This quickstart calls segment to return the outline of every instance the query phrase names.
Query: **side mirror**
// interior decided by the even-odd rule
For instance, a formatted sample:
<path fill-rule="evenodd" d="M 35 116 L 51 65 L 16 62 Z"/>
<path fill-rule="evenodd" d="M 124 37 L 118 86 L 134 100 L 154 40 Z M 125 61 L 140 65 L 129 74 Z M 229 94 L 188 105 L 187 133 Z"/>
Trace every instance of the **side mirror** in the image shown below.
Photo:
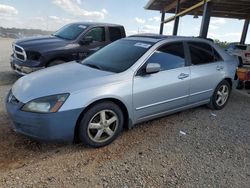
<path fill-rule="evenodd" d="M 147 74 L 151 74 L 159 72 L 161 68 L 160 64 L 156 63 L 148 63 L 146 67 L 146 72 Z"/>
<path fill-rule="evenodd" d="M 79 43 L 82 45 L 84 45 L 89 44 L 93 42 L 93 37 L 91 36 L 87 36 L 83 38 L 82 38 Z"/>

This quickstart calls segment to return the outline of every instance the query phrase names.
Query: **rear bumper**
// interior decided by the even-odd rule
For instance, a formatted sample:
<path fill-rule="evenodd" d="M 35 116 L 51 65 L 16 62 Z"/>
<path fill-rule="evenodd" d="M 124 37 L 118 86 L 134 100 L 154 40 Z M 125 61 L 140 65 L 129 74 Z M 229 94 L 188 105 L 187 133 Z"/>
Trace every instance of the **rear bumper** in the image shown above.
<path fill-rule="evenodd" d="M 22 104 L 13 104 L 6 99 L 5 105 L 6 103 L 6 108 L 7 112 L 13 123 L 12 128 L 16 132 L 37 140 L 47 142 L 59 142 L 72 143 L 74 140 L 75 127 L 79 116 L 83 109 L 77 109 L 66 111 L 54 113 L 46 113 L 46 114 L 26 112 L 20 110 Z"/>
<path fill-rule="evenodd" d="M 10 58 L 10 64 L 12 69 L 19 75 L 23 76 L 35 71 L 39 70 L 45 68 L 43 67 L 32 67 L 25 65 L 28 64 L 23 62 L 23 61 L 17 59 L 12 56 Z M 34 64 L 33 60 L 32 62 L 31 60 L 30 64 Z M 35 64 L 37 64 L 40 62 L 35 62 Z"/>

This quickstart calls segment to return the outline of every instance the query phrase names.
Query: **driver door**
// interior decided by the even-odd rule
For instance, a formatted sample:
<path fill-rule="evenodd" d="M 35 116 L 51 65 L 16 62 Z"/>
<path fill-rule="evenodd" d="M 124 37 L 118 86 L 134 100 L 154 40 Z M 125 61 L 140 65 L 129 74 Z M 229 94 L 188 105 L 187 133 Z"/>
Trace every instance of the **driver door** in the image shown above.
<path fill-rule="evenodd" d="M 164 114 L 175 109 L 185 106 L 188 102 L 189 93 L 190 69 L 186 64 L 186 60 L 182 41 L 165 45 L 161 47 L 149 58 L 145 64 L 134 78 L 133 95 L 134 115 L 136 122 L 138 122 L 153 118 Z M 159 72 L 152 74 L 140 73 L 150 63 L 156 63 L 160 64 L 161 68 Z"/>
<path fill-rule="evenodd" d="M 83 36 L 86 37 L 92 37 L 93 39 L 93 41 L 91 43 L 82 45 L 81 47 L 81 51 L 79 55 L 81 60 L 82 59 L 83 59 L 99 50 L 100 49 L 108 44 L 107 39 L 106 41 L 105 27 L 96 27 L 91 29 Z"/>

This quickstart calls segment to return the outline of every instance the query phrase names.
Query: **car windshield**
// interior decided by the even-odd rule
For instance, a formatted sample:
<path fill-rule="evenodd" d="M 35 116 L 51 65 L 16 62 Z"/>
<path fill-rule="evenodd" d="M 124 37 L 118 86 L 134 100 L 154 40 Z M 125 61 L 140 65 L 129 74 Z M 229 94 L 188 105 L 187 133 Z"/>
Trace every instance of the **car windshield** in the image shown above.
<path fill-rule="evenodd" d="M 68 40 L 73 40 L 77 38 L 87 27 L 87 26 L 80 24 L 70 24 L 68 25 L 67 25 L 63 27 L 53 34 L 54 36 Z"/>
<path fill-rule="evenodd" d="M 122 39 L 115 42 L 114 42 L 95 53 L 84 60 L 82 62 L 83 65 L 89 66 L 94 68 L 111 72 L 119 73 L 124 71 L 128 69 L 130 67 L 154 44 L 152 43 L 126 39 Z"/>

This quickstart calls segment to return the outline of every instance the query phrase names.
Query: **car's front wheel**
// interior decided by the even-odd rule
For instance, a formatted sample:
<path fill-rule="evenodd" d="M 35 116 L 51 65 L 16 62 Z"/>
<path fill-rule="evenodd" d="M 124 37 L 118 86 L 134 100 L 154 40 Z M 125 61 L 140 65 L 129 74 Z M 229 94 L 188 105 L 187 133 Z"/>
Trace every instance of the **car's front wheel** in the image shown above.
<path fill-rule="evenodd" d="M 123 114 L 120 108 L 115 103 L 107 101 L 108 102 L 102 102 L 92 106 L 86 113 L 84 113 L 83 117 L 80 123 L 79 133 L 79 137 L 82 142 L 86 145 L 92 147 L 101 147 L 109 144 L 116 139 L 119 134 L 122 130 L 124 122 L 124 119 Z"/>
<path fill-rule="evenodd" d="M 224 108 L 227 103 L 228 102 L 231 90 L 231 87 L 228 81 L 224 80 L 223 81 L 219 83 L 214 92 L 212 98 L 211 96 L 210 103 L 209 102 L 208 106 L 213 109 L 220 110 Z"/>

